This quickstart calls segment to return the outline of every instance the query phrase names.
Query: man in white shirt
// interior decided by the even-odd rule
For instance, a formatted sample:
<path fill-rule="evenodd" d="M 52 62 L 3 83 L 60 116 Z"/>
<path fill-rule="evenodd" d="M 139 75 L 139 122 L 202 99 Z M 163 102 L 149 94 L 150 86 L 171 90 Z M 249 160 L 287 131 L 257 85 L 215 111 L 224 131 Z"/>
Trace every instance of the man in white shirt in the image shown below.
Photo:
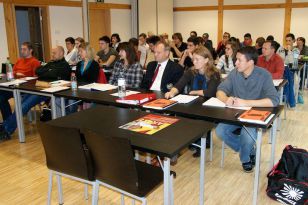
<path fill-rule="evenodd" d="M 65 56 L 65 60 L 70 64 L 68 65 L 76 65 L 78 62 L 78 51 L 76 47 L 75 49 L 75 39 L 71 37 L 69 37 L 65 39 L 66 47 L 67 48 L 67 52 Z"/>
<path fill-rule="evenodd" d="M 150 90 L 154 90 L 158 91 L 167 92 L 173 87 L 183 74 L 184 70 L 179 64 L 175 63 L 169 59 L 170 51 L 170 46 L 165 42 L 159 41 L 155 46 L 154 51 L 155 61 L 150 62 L 147 67 L 147 70 L 142 82 L 141 87 Z"/>
<path fill-rule="evenodd" d="M 148 49 L 149 51 L 149 46 L 146 42 L 146 35 L 145 33 L 141 33 L 138 38 L 139 39 L 139 43 L 138 50 L 139 51 L 141 52 L 140 59 L 139 61 L 142 68 L 144 67 L 147 55 Z"/>

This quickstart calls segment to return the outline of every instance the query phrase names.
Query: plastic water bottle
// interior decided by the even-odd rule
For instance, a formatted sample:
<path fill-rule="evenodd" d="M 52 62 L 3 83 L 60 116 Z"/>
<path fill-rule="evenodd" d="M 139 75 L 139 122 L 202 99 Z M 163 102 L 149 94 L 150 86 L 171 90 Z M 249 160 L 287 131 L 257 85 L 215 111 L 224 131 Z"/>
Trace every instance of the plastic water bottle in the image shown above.
<path fill-rule="evenodd" d="M 122 98 L 126 96 L 126 85 L 124 76 L 122 72 L 121 72 L 118 78 L 118 94 L 119 98 Z"/>
<path fill-rule="evenodd" d="M 298 61 L 299 55 L 300 53 L 298 49 L 294 49 L 293 52 L 293 60 L 294 60 L 293 64 L 294 68 L 298 68 Z"/>
<path fill-rule="evenodd" d="M 7 58 L 6 65 L 6 76 L 8 81 L 10 81 L 14 80 L 13 69 L 11 64 L 9 58 Z"/>
<path fill-rule="evenodd" d="M 71 89 L 74 91 L 76 91 L 78 87 L 77 82 L 77 78 L 74 72 L 73 74 L 72 72 L 71 77 Z"/>

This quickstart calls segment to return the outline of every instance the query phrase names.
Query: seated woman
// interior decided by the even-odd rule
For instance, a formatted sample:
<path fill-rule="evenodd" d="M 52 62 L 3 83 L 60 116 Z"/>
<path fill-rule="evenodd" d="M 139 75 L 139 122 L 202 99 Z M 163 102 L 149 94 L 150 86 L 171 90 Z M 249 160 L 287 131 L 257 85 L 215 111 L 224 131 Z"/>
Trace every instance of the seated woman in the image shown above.
<path fill-rule="evenodd" d="M 208 49 L 200 45 L 193 53 L 193 61 L 194 67 L 193 65 L 192 69 L 187 70 L 181 78 L 169 92 L 165 93 L 165 97 L 168 99 L 173 97 L 179 93 L 183 92 L 185 86 L 188 86 L 188 91 L 189 95 L 196 95 L 203 96 L 206 98 L 215 97 L 216 95 L 217 88 L 220 83 L 221 78 L 219 70 L 214 66 L 214 61 L 210 52 Z M 193 155 L 195 157 L 200 157 L 200 151 L 199 147 Z M 207 136 L 207 148 L 210 144 L 210 131 Z M 196 143 L 200 144 L 200 139 Z"/>
<path fill-rule="evenodd" d="M 84 42 L 80 44 L 79 49 L 79 54 L 81 58 L 81 60 L 77 65 L 76 70 L 76 74 L 78 85 L 85 84 L 87 84 L 97 82 L 99 74 L 99 70 L 100 68 L 98 63 L 94 60 L 95 54 L 95 52 L 93 48 L 87 43 Z M 66 109 L 66 114 L 69 114 L 77 111 L 78 109 L 78 105 L 76 100 L 66 100 L 65 105 L 69 105 Z M 60 116 L 61 111 L 60 107 L 61 101 L 60 103 L 60 99 L 56 99 L 57 111 L 57 116 Z"/>
<path fill-rule="evenodd" d="M 100 69 L 99 65 L 94 59 L 95 55 L 95 51 L 94 50 L 89 44 L 90 43 L 81 43 L 79 47 L 79 54 L 81 58 L 81 61 L 77 64 L 76 73 L 77 81 L 79 84 L 82 83 L 90 83 L 97 82 L 97 81 L 99 74 L 99 69 Z"/>
<path fill-rule="evenodd" d="M 229 40 L 226 44 L 225 49 L 225 54 L 221 56 L 218 63 L 216 67 L 220 70 L 221 70 L 221 73 L 229 74 L 235 67 L 236 55 L 239 48 L 235 42 L 230 42 Z"/>
<path fill-rule="evenodd" d="M 143 76 L 143 72 L 141 66 L 138 61 L 137 54 L 134 48 L 128 42 L 124 42 L 119 44 L 119 52 L 120 60 L 117 61 L 114 66 L 111 77 L 110 78 L 109 83 L 113 85 L 117 85 L 118 79 L 119 77 L 123 76 L 125 80 L 126 86 L 126 87 L 131 88 L 139 88 L 140 85 L 142 81 Z"/>

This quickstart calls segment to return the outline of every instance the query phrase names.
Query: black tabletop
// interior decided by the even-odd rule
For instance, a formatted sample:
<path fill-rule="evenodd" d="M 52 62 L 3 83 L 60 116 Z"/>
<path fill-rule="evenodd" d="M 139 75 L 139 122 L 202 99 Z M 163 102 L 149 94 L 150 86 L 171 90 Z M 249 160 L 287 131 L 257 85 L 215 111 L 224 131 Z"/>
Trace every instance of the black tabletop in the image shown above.
<path fill-rule="evenodd" d="M 39 92 L 46 93 L 40 90 L 45 89 L 43 88 L 35 86 L 36 82 L 36 79 L 32 80 L 31 80 L 25 83 L 19 85 L 18 88 L 19 90 L 30 91 L 35 92 Z"/>
<path fill-rule="evenodd" d="M 85 129 L 88 129 L 103 135 L 113 137 L 113 136 L 120 137 L 130 138 L 133 147 L 139 150 L 171 158 L 180 152 L 184 148 L 201 137 L 207 132 L 212 129 L 214 125 L 208 122 L 177 117 L 179 121 L 151 135 L 143 134 L 119 128 L 121 126 L 149 114 L 150 113 L 130 109 L 120 108 L 109 106 L 103 106 L 97 105 L 96 107 L 79 112 L 60 118 L 48 122 L 48 124 L 56 126 Z"/>
<path fill-rule="evenodd" d="M 117 90 L 103 91 L 105 92 L 97 91 L 93 91 L 77 89 L 79 90 L 75 92 L 68 90 L 55 93 L 55 96 L 62 97 L 79 100 L 89 101 L 100 104 L 116 106 L 117 107 L 133 108 L 137 108 L 143 110 L 150 110 L 157 113 L 167 113 L 172 115 L 176 115 L 188 118 L 195 119 L 203 120 L 217 123 L 221 122 L 257 127 L 264 128 L 268 128 L 272 123 L 275 118 L 280 114 L 283 109 L 283 106 L 272 108 L 253 108 L 255 109 L 272 111 L 271 112 L 276 115 L 270 120 L 268 124 L 264 125 L 257 124 L 238 121 L 237 117 L 245 111 L 243 110 L 233 109 L 229 108 L 211 107 L 207 107 L 202 105 L 207 99 L 200 97 L 192 102 L 187 104 L 177 104 L 170 107 L 164 110 L 157 110 L 145 108 L 141 106 L 137 105 L 130 105 L 119 103 L 115 101 L 117 97 L 109 95 L 118 91 Z M 158 98 L 163 98 L 164 94 L 161 92 L 155 92 Z M 143 93 L 145 91 L 139 90 Z"/>
<path fill-rule="evenodd" d="M 246 110 L 242 110 L 229 108 L 214 107 L 204 106 L 202 104 L 206 100 L 200 96 L 199 98 L 192 102 L 187 104 L 177 104 L 173 106 L 166 110 L 167 113 L 171 113 L 179 116 L 196 119 L 204 120 L 216 123 L 222 122 L 227 123 L 241 125 L 267 129 L 270 126 L 275 118 L 279 116 L 279 115 L 283 109 L 282 105 L 277 107 L 271 108 L 251 108 L 258 110 L 265 110 L 269 111 L 273 114 L 275 114 L 273 118 L 265 125 L 252 123 L 243 122 L 238 120 L 238 116 L 242 114 Z"/>

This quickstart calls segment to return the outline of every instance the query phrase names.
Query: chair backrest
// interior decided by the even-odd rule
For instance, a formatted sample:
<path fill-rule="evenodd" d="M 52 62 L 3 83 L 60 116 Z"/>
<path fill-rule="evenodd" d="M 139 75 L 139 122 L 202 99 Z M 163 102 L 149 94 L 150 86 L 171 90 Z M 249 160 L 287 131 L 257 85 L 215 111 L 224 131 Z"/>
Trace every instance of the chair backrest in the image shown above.
<path fill-rule="evenodd" d="M 49 125 L 46 123 L 39 123 L 38 128 L 46 155 L 46 159 L 47 167 L 52 170 L 67 174 L 72 176 L 77 177 L 91 181 L 95 179 L 94 174 L 92 160 L 89 153 L 87 153 L 87 149 L 85 143 L 83 143 L 80 133 L 78 129 L 59 127 Z"/>
<path fill-rule="evenodd" d="M 112 186 L 125 190 L 138 190 L 138 180 L 137 171 L 132 148 L 131 147 L 130 140 L 125 138 L 112 137 L 108 137 L 100 135 L 90 131 L 85 131 L 85 139 L 91 154 L 93 161 L 95 169 L 95 173 L 96 179 L 101 181 Z"/>
<path fill-rule="evenodd" d="M 97 84 L 98 83 L 106 84 L 107 82 L 107 80 L 103 69 L 100 68 L 99 71 L 99 75 L 97 80 Z"/>

